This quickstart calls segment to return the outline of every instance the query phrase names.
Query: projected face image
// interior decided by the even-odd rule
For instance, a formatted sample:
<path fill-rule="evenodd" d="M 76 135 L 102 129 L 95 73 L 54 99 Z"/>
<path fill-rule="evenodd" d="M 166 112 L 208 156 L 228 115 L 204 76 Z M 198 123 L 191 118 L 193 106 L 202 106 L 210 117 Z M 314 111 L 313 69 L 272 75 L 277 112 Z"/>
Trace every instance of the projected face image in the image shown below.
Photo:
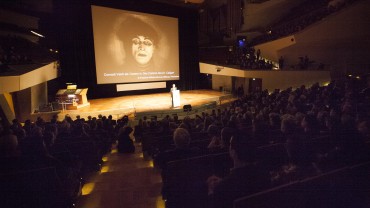
<path fill-rule="evenodd" d="M 91 5 L 92 12 L 96 74 L 98 84 L 135 83 L 145 83 L 174 80 L 179 80 L 179 45 L 178 18 L 118 9 Z"/>
<path fill-rule="evenodd" d="M 152 40 L 148 37 L 147 37 L 139 35 L 138 36 L 132 39 L 132 54 L 135 60 L 138 64 L 142 66 L 146 66 L 150 61 L 152 58 L 154 50 L 154 45 Z"/>

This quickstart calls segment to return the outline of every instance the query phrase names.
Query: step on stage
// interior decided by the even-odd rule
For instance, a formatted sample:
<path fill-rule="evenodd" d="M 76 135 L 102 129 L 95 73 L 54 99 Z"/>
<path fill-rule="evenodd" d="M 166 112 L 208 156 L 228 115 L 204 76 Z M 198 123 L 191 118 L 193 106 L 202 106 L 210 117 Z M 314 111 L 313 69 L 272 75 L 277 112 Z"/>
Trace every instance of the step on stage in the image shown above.
<path fill-rule="evenodd" d="M 139 119 L 146 115 L 149 119 L 152 116 L 156 116 L 159 118 L 169 115 L 177 114 L 180 117 L 194 114 L 202 112 L 203 110 L 212 109 L 222 104 L 228 103 L 235 99 L 232 94 L 211 90 L 193 90 L 189 91 L 180 91 L 180 107 L 174 108 L 171 107 L 171 96 L 170 92 L 166 93 L 160 93 L 140 95 L 133 95 L 110 98 L 106 98 L 91 100 L 89 98 L 90 105 L 86 107 L 75 110 L 65 110 L 58 113 L 59 119 L 63 119 L 66 114 L 70 115 L 74 120 L 78 114 L 83 118 L 87 119 L 88 116 L 96 117 L 100 114 L 105 116 L 112 115 L 115 120 L 125 115 L 127 115 L 132 118 Z M 191 105 L 192 109 L 190 112 L 184 112 L 183 105 Z"/>

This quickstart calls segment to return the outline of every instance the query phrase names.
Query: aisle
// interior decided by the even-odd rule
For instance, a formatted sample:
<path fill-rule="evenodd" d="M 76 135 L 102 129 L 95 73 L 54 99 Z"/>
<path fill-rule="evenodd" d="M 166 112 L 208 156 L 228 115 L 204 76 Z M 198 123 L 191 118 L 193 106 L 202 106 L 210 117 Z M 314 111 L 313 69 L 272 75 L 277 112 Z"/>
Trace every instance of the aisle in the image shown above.
<path fill-rule="evenodd" d="M 103 159 L 104 163 L 101 171 L 95 173 L 88 178 L 86 183 L 83 188 L 82 195 L 79 199 L 76 206 L 78 208 L 160 208 L 164 208 L 164 203 L 161 197 L 160 191 L 161 189 L 161 181 L 160 172 L 153 168 L 153 162 L 144 160 L 140 145 L 136 143 L 136 153 L 132 154 L 119 154 L 115 149 Z"/>

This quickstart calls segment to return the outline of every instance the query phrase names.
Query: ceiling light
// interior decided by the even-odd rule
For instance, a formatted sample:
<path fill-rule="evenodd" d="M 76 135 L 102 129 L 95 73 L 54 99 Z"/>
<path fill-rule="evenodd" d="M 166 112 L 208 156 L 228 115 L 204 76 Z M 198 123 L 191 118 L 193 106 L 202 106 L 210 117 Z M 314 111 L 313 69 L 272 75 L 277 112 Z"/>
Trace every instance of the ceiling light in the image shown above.
<path fill-rule="evenodd" d="M 44 37 L 46 36 L 43 36 L 43 35 L 31 30 L 30 32 L 37 36 L 45 38 Z"/>

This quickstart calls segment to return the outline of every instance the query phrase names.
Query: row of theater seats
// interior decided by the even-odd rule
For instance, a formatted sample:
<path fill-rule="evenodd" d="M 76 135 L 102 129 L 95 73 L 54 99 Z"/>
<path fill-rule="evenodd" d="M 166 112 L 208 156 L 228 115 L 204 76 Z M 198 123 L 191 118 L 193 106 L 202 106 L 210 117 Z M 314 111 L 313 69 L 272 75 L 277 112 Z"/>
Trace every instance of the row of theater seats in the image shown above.
<path fill-rule="evenodd" d="M 144 154 L 149 156 L 154 159 L 156 155 L 160 152 L 175 148 L 172 134 L 162 135 L 160 133 L 158 134 L 151 132 L 147 132 L 142 135 L 141 142 L 142 146 L 142 150 Z M 208 137 L 207 132 L 195 132 L 197 133 L 192 133 L 191 136 L 192 140 L 191 141 L 190 146 L 195 147 L 199 147 L 202 149 L 208 145 L 210 141 Z"/>
<path fill-rule="evenodd" d="M 228 176 L 232 163 L 228 152 L 217 153 L 211 154 L 207 154 L 207 146 L 199 145 L 205 150 L 203 155 L 180 160 L 169 161 L 162 170 L 162 180 L 163 184 L 162 191 L 162 195 L 166 202 L 166 208 L 177 207 L 208 207 L 206 181 L 209 176 L 216 175 L 220 177 Z M 256 156 L 260 167 L 267 171 L 274 170 L 288 162 L 288 157 L 283 143 L 279 143 L 258 147 Z"/>
<path fill-rule="evenodd" d="M 222 177 L 228 175 L 229 171 L 232 166 L 232 161 L 230 160 L 229 153 L 225 151 L 225 153 L 212 154 L 174 161 L 170 161 L 162 171 L 162 196 L 166 203 L 166 208 L 179 208 L 192 207 L 196 208 L 207 207 L 207 188 L 205 182 L 209 176 L 215 174 Z"/>
<path fill-rule="evenodd" d="M 234 208 L 255 208 L 300 207 L 366 207 L 370 205 L 369 189 L 370 187 L 370 162 L 365 162 L 359 164 L 337 168 L 333 170 L 294 181 L 290 181 L 280 185 L 271 185 L 270 189 L 234 200 Z M 227 152 L 223 153 L 207 155 L 169 162 L 166 167 L 162 172 L 163 187 L 162 192 L 163 197 L 166 201 L 166 208 L 197 207 L 201 208 L 208 207 L 207 194 L 207 189 L 205 182 L 209 176 L 214 174 L 223 177 L 229 174 L 232 163 Z M 283 145 L 273 145 L 269 151 L 273 151 L 278 149 Z M 286 158 L 275 158 L 281 161 L 280 165 L 285 164 Z M 260 154 L 270 148 L 264 147 Z M 262 168 L 267 168 L 266 164 L 262 164 Z M 271 157 L 278 157 L 278 153 Z M 276 167 L 280 164 L 275 163 Z"/>
<path fill-rule="evenodd" d="M 334 207 L 338 208 L 353 207 L 364 208 L 370 205 L 369 195 L 370 187 L 370 162 L 366 162 L 350 166 L 340 168 L 315 176 L 292 182 L 279 186 L 254 194 L 240 198 L 234 201 L 234 208 L 243 208 L 250 207 L 267 208 L 286 207 L 309 208 L 313 207 L 318 208 L 325 208 Z"/>
<path fill-rule="evenodd" d="M 289 163 L 289 157 L 287 151 L 285 142 L 281 142 L 257 147 L 256 152 L 256 162 L 259 168 L 263 169 L 271 174 L 270 188 L 261 192 L 235 200 L 234 204 L 235 208 L 249 207 L 264 207 L 268 208 L 277 207 L 348 207 L 349 203 L 357 203 L 362 206 L 366 204 L 370 205 L 369 197 L 363 196 L 365 190 L 370 190 L 370 164 L 366 162 L 360 162 L 355 165 L 348 165 L 344 162 L 330 164 L 320 168 L 323 172 L 309 172 L 302 174 L 293 174 L 276 181 L 273 180 L 273 173 Z M 210 141 L 207 137 L 207 132 L 192 133 L 196 139 L 191 140 L 190 146 L 195 147 L 199 149 L 199 155 L 185 159 L 175 159 L 168 161 L 166 165 L 156 165 L 156 154 L 174 148 L 173 142 L 170 135 L 152 137 L 150 133 L 144 134 L 143 139 L 143 148 L 147 150 L 154 159 L 154 165 L 162 169 L 162 196 L 166 203 L 166 208 L 197 207 L 208 207 L 207 191 L 207 187 L 205 182 L 209 176 L 214 175 L 224 177 L 228 175 L 231 167 L 232 169 L 232 162 L 227 151 L 213 154 L 208 151 L 207 147 Z M 331 148 L 331 144 L 328 135 L 324 133 L 323 134 L 311 140 L 307 143 L 307 147 L 309 147 L 317 152 L 324 152 Z M 338 199 L 347 199 L 345 202 Z M 361 183 L 362 180 L 367 183 Z"/>

